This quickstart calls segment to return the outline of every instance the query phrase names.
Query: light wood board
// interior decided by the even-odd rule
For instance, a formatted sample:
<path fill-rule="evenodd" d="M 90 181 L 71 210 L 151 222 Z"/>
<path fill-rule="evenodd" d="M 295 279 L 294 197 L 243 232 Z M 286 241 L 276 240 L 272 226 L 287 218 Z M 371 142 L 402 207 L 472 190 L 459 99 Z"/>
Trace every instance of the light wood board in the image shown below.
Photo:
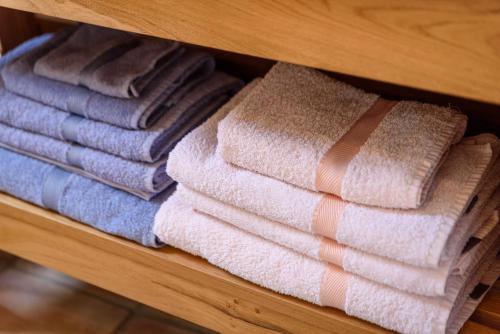
<path fill-rule="evenodd" d="M 500 2 L 493 0 L 476 1 L 460 0 L 413 1 L 385 0 L 312 0 L 308 1 L 298 0 L 216 0 L 196 1 L 174 0 L 123 1 L 119 0 L 0 0 L 0 5 L 47 15 L 163 37 L 240 53 L 295 63 L 352 75 L 496 104 L 500 104 Z"/>

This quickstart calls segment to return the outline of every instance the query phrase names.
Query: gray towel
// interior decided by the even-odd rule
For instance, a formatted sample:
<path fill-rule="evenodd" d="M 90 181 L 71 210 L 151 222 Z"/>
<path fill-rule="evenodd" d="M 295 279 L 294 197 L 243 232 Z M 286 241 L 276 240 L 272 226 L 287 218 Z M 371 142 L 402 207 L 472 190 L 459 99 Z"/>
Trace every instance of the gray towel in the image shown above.
<path fill-rule="evenodd" d="M 216 73 L 192 88 L 190 83 L 183 86 L 191 89 L 179 102 L 167 111 L 160 121 L 150 129 L 141 131 L 124 129 L 104 123 L 86 119 L 80 116 L 71 114 L 49 106 L 41 104 L 9 92 L 0 88 L 0 122 L 10 126 L 33 132 L 57 139 L 78 143 L 83 146 L 93 148 L 131 160 L 150 162 L 154 162 L 165 157 L 176 142 L 189 131 L 219 107 L 210 103 L 223 96 L 234 94 L 242 85 L 242 81 L 221 72 Z"/>
<path fill-rule="evenodd" d="M 214 70 L 214 59 L 205 53 L 189 49 L 179 56 L 160 74 L 155 77 L 147 86 L 139 98 L 135 99 L 125 99 L 112 97 L 101 94 L 80 86 L 75 86 L 33 74 L 34 63 L 41 57 L 49 52 L 57 45 L 68 37 L 67 30 L 50 37 L 49 41 L 37 40 L 41 45 L 6 65 L 2 70 L 2 75 L 6 88 L 10 91 L 54 107 L 95 120 L 125 128 L 137 129 L 150 127 L 173 105 L 183 96 L 174 93 L 187 81 L 202 80 L 209 76 Z M 184 49 L 177 49 L 178 54 Z"/>
<path fill-rule="evenodd" d="M 174 182 L 167 175 L 165 170 L 166 164 L 166 158 L 152 164 L 131 161 L 96 150 L 72 144 L 0 124 L 0 146 L 37 158 L 94 179 L 144 198 L 149 199 L 163 190 Z"/>
<path fill-rule="evenodd" d="M 173 57 L 174 50 L 178 49 L 180 44 L 177 42 L 146 37 L 141 37 L 126 32 L 85 24 L 79 26 L 67 39 L 36 61 L 34 67 L 34 73 L 48 78 L 65 82 L 74 85 L 82 85 L 102 94 L 125 98 L 138 97 L 149 83 L 168 66 Z"/>
<path fill-rule="evenodd" d="M 49 164 L 0 148 L 0 190 L 24 200 L 53 210 L 61 214 L 82 222 L 105 232 L 132 240 L 150 247 L 157 247 L 162 246 L 153 233 L 152 229 L 155 215 L 163 201 L 167 198 L 174 187 L 169 189 L 149 202 L 132 195 L 78 175 L 69 173 Z"/>

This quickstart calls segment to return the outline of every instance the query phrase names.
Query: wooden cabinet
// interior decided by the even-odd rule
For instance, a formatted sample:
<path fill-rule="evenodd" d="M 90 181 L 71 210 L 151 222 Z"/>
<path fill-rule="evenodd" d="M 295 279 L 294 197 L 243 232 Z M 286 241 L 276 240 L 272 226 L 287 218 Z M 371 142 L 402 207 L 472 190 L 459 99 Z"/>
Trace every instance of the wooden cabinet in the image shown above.
<path fill-rule="evenodd" d="M 188 42 L 213 49 L 223 66 L 248 78 L 262 74 L 277 60 L 301 64 L 335 72 L 338 77 L 357 86 L 388 95 L 456 106 L 469 114 L 472 132 L 485 131 L 500 133 L 500 3 L 496 1 L 471 2 L 450 0 L 401 2 L 394 0 L 277 1 L 211 0 L 206 1 L 158 0 L 145 1 L 97 0 L 0 0 L 0 6 L 21 10 L 25 12 L 0 9 L 0 36 L 6 49 L 50 26 L 35 18 L 33 12 L 57 18 L 90 23 Z M 376 326 L 351 317 L 338 310 L 319 307 L 263 289 L 211 266 L 207 262 L 172 248 L 156 251 L 97 231 L 59 215 L 23 202 L 0 193 L 0 249 L 41 264 L 64 272 L 77 278 L 217 331 L 248 333 L 370 333 L 386 331 Z M 491 333 L 500 328 L 500 288 L 498 282 L 463 329 L 463 333 Z"/>

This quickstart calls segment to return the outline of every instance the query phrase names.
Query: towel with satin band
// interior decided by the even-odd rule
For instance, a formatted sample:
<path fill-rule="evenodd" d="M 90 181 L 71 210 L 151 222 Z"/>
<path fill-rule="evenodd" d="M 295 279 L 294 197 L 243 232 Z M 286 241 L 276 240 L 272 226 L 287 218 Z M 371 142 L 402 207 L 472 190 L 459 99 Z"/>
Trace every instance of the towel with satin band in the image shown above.
<path fill-rule="evenodd" d="M 150 127 L 182 98 L 182 94 L 174 94 L 178 90 L 187 94 L 187 91 L 182 89 L 183 85 L 188 82 L 202 81 L 212 74 L 215 66 L 213 58 L 205 53 L 191 49 L 177 48 L 170 57 L 171 59 L 161 74 L 156 75 L 143 90 L 140 97 L 131 99 L 119 98 L 104 95 L 81 86 L 75 86 L 43 77 L 32 73 L 35 62 L 68 38 L 69 33 L 65 30 L 53 35 L 48 35 L 28 41 L 27 44 L 35 44 L 36 46 L 20 57 L 7 64 L 2 70 L 2 77 L 8 90 L 12 92 L 50 106 L 94 120 L 129 129 L 141 129 Z M 23 49 L 31 49 L 22 44 Z"/>
<path fill-rule="evenodd" d="M 213 101 L 223 96 L 231 96 L 242 86 L 242 82 L 231 76 L 221 72 L 216 72 L 207 79 L 192 85 L 186 84 L 190 88 L 177 103 L 168 110 L 165 114 L 153 127 L 139 131 L 135 130 L 125 129 L 104 123 L 87 119 L 78 115 L 71 114 L 50 106 L 38 103 L 34 101 L 11 93 L 4 89 L 0 89 L 0 123 L 60 140 L 72 142 L 131 160 L 147 162 L 155 162 L 163 158 L 180 138 L 215 110 L 218 106 L 209 106 Z"/>
<path fill-rule="evenodd" d="M 488 251 L 488 256 L 476 266 L 471 277 L 465 278 L 442 298 L 433 298 L 407 293 L 381 285 L 345 272 L 334 266 L 330 266 L 238 229 L 219 220 L 196 212 L 175 194 L 163 204 L 155 218 L 154 231 L 161 240 L 170 245 L 206 259 L 211 263 L 244 279 L 286 295 L 291 295 L 318 305 L 334 307 L 343 310 L 348 314 L 403 333 L 445 333 L 447 329 L 454 328 L 455 318 L 468 299 L 463 297 L 468 295 L 488 270 L 500 245 L 498 241 L 494 243 L 494 247 Z M 498 271 L 494 274 L 498 277 Z"/>
<path fill-rule="evenodd" d="M 179 184 L 177 188 L 177 192 L 184 202 L 196 211 L 209 215 L 243 230 L 317 260 L 336 265 L 349 272 L 379 283 L 385 284 L 391 287 L 414 293 L 431 296 L 442 296 L 461 279 L 469 275 L 474 266 L 481 260 L 493 242 L 497 240 L 500 234 L 500 227 L 497 216 L 494 211 L 500 201 L 500 191 L 499 189 L 480 213 L 473 213 L 481 228 L 467 242 L 472 245 L 467 248 L 465 252 L 457 253 L 456 257 L 436 268 L 423 268 L 409 265 L 383 257 L 369 254 L 337 243 L 333 240 L 327 238 L 319 237 L 261 217 L 209 197 Z"/>
<path fill-rule="evenodd" d="M 227 163 L 216 153 L 217 141 L 217 125 L 254 87 L 255 83 L 247 86 L 205 123 L 184 137 L 170 153 L 166 172 L 175 180 L 199 192 L 218 200 L 271 220 L 282 223 L 303 231 L 331 238 L 342 244 L 376 255 L 384 256 L 401 262 L 424 267 L 436 267 L 459 252 L 460 244 L 467 241 L 466 235 L 473 222 L 467 212 L 470 205 L 480 210 L 500 182 L 500 163 L 490 172 L 490 168 L 497 145 L 496 137 L 490 136 L 487 141 L 469 145 L 470 139 L 452 149 L 447 160 L 435 178 L 435 188 L 430 199 L 418 210 L 385 209 L 345 202 L 330 196 L 300 188 L 272 178 Z M 330 215 L 323 215 L 323 220 L 316 219 L 319 208 L 332 208 Z M 490 179 L 482 189 L 483 194 L 472 203 L 489 170 Z M 447 243 L 453 234 L 453 248 Z"/>
<path fill-rule="evenodd" d="M 218 152 L 228 162 L 309 190 L 334 194 L 345 200 L 361 204 L 392 208 L 418 208 L 424 203 L 429 194 L 434 176 L 451 144 L 459 141 L 465 131 L 466 116 L 452 109 L 413 101 L 387 101 L 377 95 L 368 93 L 336 80 L 314 69 L 282 63 L 277 63 L 254 88 L 219 124 L 218 139 Z"/>
<path fill-rule="evenodd" d="M 144 198 L 149 199 L 173 183 L 172 179 L 165 173 L 166 158 L 152 164 L 131 161 L 93 149 L 61 141 L 15 128 L 10 127 L 0 124 L 0 146 L 16 151 L 58 166 L 94 179 Z"/>
<path fill-rule="evenodd" d="M 158 247 L 162 245 L 155 236 L 152 230 L 155 215 L 161 204 L 169 194 L 171 189 L 151 201 L 146 201 L 132 195 L 84 177 L 64 171 L 50 164 L 15 153 L 0 147 L 0 191 L 5 192 L 11 195 L 40 206 L 47 207 L 61 214 L 82 222 L 105 232 L 132 240 L 150 247 Z"/>
<path fill-rule="evenodd" d="M 69 28 L 70 31 L 74 29 L 68 38 L 48 53 L 35 62 L 34 69 L 35 74 L 74 85 L 82 85 L 101 94 L 124 98 L 139 97 L 144 89 L 156 76 L 162 72 L 171 60 L 175 50 L 180 47 L 178 42 L 140 36 L 126 32 L 86 24 L 82 24 L 76 28 Z"/>

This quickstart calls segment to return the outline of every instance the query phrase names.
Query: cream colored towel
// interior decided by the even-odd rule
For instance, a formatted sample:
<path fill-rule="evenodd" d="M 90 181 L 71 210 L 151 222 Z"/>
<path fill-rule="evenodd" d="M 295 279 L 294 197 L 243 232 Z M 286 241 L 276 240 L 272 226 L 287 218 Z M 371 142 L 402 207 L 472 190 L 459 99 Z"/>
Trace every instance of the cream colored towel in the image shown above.
<path fill-rule="evenodd" d="M 456 254 L 455 258 L 448 261 L 437 268 L 423 268 L 409 265 L 382 257 L 373 255 L 345 246 L 341 245 L 330 239 L 316 236 L 267 219 L 214 199 L 179 184 L 176 191 L 184 202 L 199 212 L 212 216 L 247 232 L 312 258 L 342 267 L 346 271 L 388 286 L 406 291 L 429 296 L 442 296 L 458 282 L 467 277 L 484 256 L 486 252 L 498 238 L 500 234 L 500 228 L 498 224 L 498 215 L 492 215 L 493 209 L 500 201 L 500 190 L 495 194 L 477 219 L 482 228 L 470 241 L 475 244 L 466 252 Z"/>
<path fill-rule="evenodd" d="M 331 197 L 315 192 L 309 191 L 263 175 L 246 170 L 225 162 L 216 152 L 218 122 L 256 86 L 255 82 L 246 87 L 204 124 L 183 138 L 170 154 L 166 170 L 173 179 L 201 193 L 271 220 L 282 223 L 303 231 L 328 237 L 348 246 L 373 254 L 383 256 L 416 266 L 437 267 L 461 249 L 451 248 L 447 251 L 447 244 L 451 235 L 462 240 L 449 241 L 457 247 L 467 240 L 468 229 L 474 224 L 473 211 L 478 213 L 500 182 L 500 164 L 496 165 L 490 179 L 475 202 L 471 204 L 493 155 L 489 143 L 473 145 L 467 140 L 467 145 L 458 145 L 449 153 L 449 158 L 437 175 L 433 194 L 422 208 L 415 210 L 399 210 L 385 209 L 338 201 L 332 202 L 344 208 L 339 216 L 331 216 L 326 225 L 316 224 L 316 214 Z"/>
<path fill-rule="evenodd" d="M 331 193 L 351 202 L 390 208 L 419 208 L 427 199 L 434 175 L 450 145 L 461 138 L 465 129 L 466 117 L 452 109 L 411 101 L 388 102 L 377 95 L 368 93 L 338 81 L 314 69 L 278 62 L 257 86 L 219 125 L 218 140 L 218 152 L 228 162 L 309 190 Z"/>
<path fill-rule="evenodd" d="M 174 194 L 162 205 L 155 218 L 154 232 L 165 243 L 206 259 L 211 263 L 249 281 L 280 293 L 297 297 L 318 305 L 336 307 L 351 315 L 402 333 L 445 333 L 454 321 L 454 310 L 461 309 L 467 298 L 457 298 L 469 294 L 493 261 L 500 242 L 494 243 L 496 249 L 490 249 L 488 258 L 477 266 L 474 276 L 464 280 L 444 298 L 432 298 L 407 293 L 346 273 L 340 269 L 325 264 L 238 229 L 221 221 L 196 212 Z"/>

